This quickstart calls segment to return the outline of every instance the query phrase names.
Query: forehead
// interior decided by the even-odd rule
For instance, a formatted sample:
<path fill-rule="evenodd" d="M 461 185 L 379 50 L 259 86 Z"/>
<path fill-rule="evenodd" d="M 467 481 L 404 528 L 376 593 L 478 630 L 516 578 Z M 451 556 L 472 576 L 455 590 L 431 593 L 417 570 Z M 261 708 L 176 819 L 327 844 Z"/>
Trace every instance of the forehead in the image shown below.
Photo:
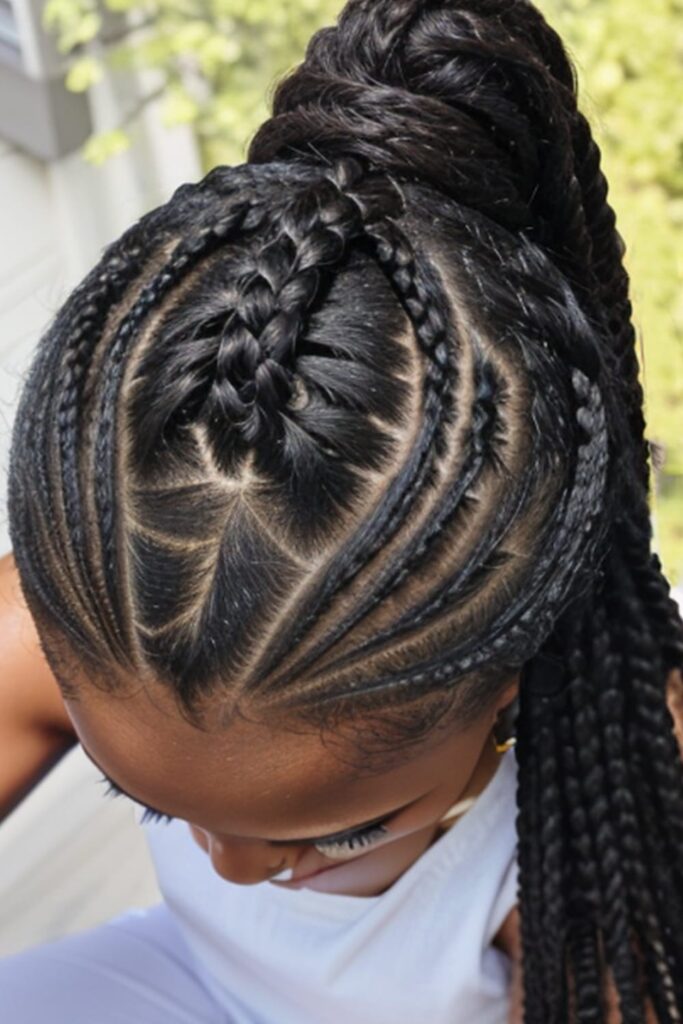
<path fill-rule="evenodd" d="M 348 730 L 339 742 L 311 727 L 270 724 L 237 715 L 229 725 L 201 730 L 183 718 L 172 695 L 159 685 L 147 684 L 133 692 L 113 696 L 87 684 L 80 687 L 78 701 L 65 701 L 82 745 L 107 775 L 138 801 L 185 819 L 239 835 L 277 839 L 291 835 L 294 821 L 300 834 L 307 830 L 320 834 L 320 825 L 345 827 L 357 813 L 359 821 L 370 818 L 376 805 L 379 813 L 399 797 L 407 803 L 455 771 L 460 760 L 470 758 L 477 742 L 476 730 L 427 741 L 406 751 L 389 770 L 368 774 L 358 770 L 359 752 L 351 749 L 353 730 Z"/>

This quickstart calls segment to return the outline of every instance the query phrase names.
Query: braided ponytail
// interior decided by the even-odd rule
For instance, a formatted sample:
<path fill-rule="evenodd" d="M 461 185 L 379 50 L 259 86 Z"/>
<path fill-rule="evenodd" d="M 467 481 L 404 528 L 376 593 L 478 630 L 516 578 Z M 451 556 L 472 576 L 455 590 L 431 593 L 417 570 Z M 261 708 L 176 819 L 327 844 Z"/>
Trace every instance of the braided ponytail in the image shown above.
<path fill-rule="evenodd" d="M 273 117 L 254 138 L 249 155 L 253 163 L 309 153 L 312 157 L 334 159 L 341 151 L 361 155 L 390 174 L 419 180 L 534 242 L 559 269 L 605 348 L 624 431 L 612 440 L 612 525 L 603 547 L 610 553 L 574 611 L 573 633 L 561 618 L 546 640 L 546 651 L 556 649 L 571 704 L 556 696 L 554 710 L 541 717 L 532 693 L 523 693 L 520 750 L 521 905 L 527 982 L 525 1021 L 563 1020 L 564 988 L 557 970 L 566 959 L 575 982 L 575 1020 L 604 1020 L 600 980 L 610 965 L 625 1021 L 643 1021 L 644 1005 L 636 986 L 634 948 L 644 956 L 649 989 L 661 1021 L 681 1019 L 683 959 L 665 921 L 680 920 L 683 779 L 666 702 L 666 684 L 670 671 L 683 665 L 683 627 L 656 555 L 650 551 L 649 464 L 624 252 L 591 128 L 577 105 L 575 72 L 559 38 L 531 3 L 500 0 L 430 4 L 416 0 L 350 0 L 336 28 L 323 30 L 310 42 L 305 63 L 280 84 L 273 101 Z M 640 841 L 632 799 L 642 787 L 657 804 L 660 845 Z M 637 746 L 648 748 L 649 762 L 638 776 L 626 767 Z M 668 848 L 666 897 L 652 885 Z M 365 653 L 398 634 L 395 627 L 364 644 Z M 616 593 L 631 594 L 628 618 L 615 601 Z M 647 637 L 652 637 L 647 659 L 633 660 Z M 579 352 L 568 345 L 562 356 L 575 366 Z M 541 819 L 545 829 L 540 848 L 532 852 Z M 537 786 L 529 790 L 524 774 L 538 772 Z"/>

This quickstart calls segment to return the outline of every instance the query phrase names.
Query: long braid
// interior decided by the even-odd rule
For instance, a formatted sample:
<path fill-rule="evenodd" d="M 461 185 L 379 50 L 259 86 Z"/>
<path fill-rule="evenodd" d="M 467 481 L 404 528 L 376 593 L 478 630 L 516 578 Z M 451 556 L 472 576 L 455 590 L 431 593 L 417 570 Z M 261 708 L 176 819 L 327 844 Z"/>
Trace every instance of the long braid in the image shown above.
<path fill-rule="evenodd" d="M 602 1021 L 601 1002 L 601 971 L 598 938 L 600 886 L 595 858 L 595 845 L 591 837 L 588 802 L 579 757 L 580 738 L 576 734 L 574 706 L 584 698 L 585 684 L 581 647 L 576 643 L 579 624 L 575 620 L 567 642 L 572 655 L 567 661 L 571 681 L 561 695 L 553 699 L 553 709 L 557 724 L 555 739 L 561 750 L 563 800 L 571 852 L 565 851 L 566 861 L 564 883 L 568 888 L 569 909 L 565 935 L 565 956 L 562 961 L 564 971 L 569 981 L 574 1009 L 573 1021 Z"/>
<path fill-rule="evenodd" d="M 588 795 L 584 773 L 593 771 L 594 757 L 580 746 L 591 733 L 580 720 L 575 721 L 575 702 L 585 702 L 585 662 L 580 641 L 581 626 L 574 610 L 573 620 L 568 617 L 559 651 L 548 660 L 546 653 L 525 668 L 521 683 L 520 724 L 526 714 L 530 722 L 519 730 L 518 746 L 521 772 L 527 773 L 530 759 L 538 760 L 536 770 L 542 782 L 536 801 L 520 787 L 518 795 L 520 848 L 537 814 L 542 822 L 539 840 L 544 856 L 540 866 L 520 858 L 520 912 L 524 950 L 529 949 L 529 958 L 524 957 L 525 1018 L 535 1021 L 602 1021 L 601 971 L 598 940 L 601 909 L 601 881 L 590 824 L 595 817 L 589 802 L 595 798 L 595 779 Z M 543 911 L 533 903 L 534 877 L 540 869 L 543 881 Z M 545 671 L 553 680 L 553 690 L 546 693 L 539 691 L 538 671 Z M 526 990 L 540 977 L 543 981 L 540 995 L 530 1002 Z M 568 1017 L 568 1005 L 571 1000 L 572 1016 Z"/>
<path fill-rule="evenodd" d="M 538 796 L 539 801 L 541 865 L 543 920 L 542 926 L 543 954 L 540 967 L 544 981 L 544 994 L 555 992 L 558 996 L 556 1004 L 547 1003 L 546 1021 L 560 1023 L 566 988 L 561 952 L 570 909 L 562 884 L 564 843 L 560 795 L 562 783 L 560 749 L 555 741 L 553 725 L 546 706 L 542 706 L 535 720 L 534 743 L 537 747 L 539 777 L 542 781 Z"/>
<path fill-rule="evenodd" d="M 633 442 L 633 467 L 640 480 L 642 493 L 646 499 L 650 489 L 649 446 L 645 436 L 644 397 L 636 351 L 636 333 L 632 318 L 633 310 L 629 295 L 630 279 L 623 262 L 626 246 L 616 227 L 616 215 L 608 200 L 609 185 L 601 167 L 601 152 L 593 137 L 589 123 L 576 104 L 574 89 L 564 94 L 568 107 L 577 175 L 581 188 L 586 227 L 590 235 L 594 275 L 602 306 L 609 314 L 606 319 L 617 361 L 616 383 L 621 392 Z M 645 500 L 639 503 L 639 513 L 632 512 L 620 526 L 625 545 L 633 535 L 633 524 L 639 523 L 641 531 L 640 538 L 645 547 L 635 561 L 643 581 L 643 598 L 657 620 L 658 640 L 667 650 L 666 669 L 683 666 L 683 630 L 677 606 L 670 596 L 670 587 L 663 574 L 659 558 L 648 551 L 652 534 L 648 508 Z M 558 37 L 544 26 L 538 38 L 546 59 L 552 59 L 553 72 L 559 77 L 559 69 L 566 64 Z M 629 504 L 635 499 L 631 491 L 628 496 Z"/>
<path fill-rule="evenodd" d="M 624 628 L 621 638 L 628 658 L 631 681 L 632 703 L 630 714 L 633 738 L 640 746 L 640 755 L 648 758 L 645 779 L 651 786 L 651 795 L 661 816 L 661 829 L 666 831 L 673 867 L 677 870 L 683 900 L 683 866 L 676 855 L 683 842 L 683 765 L 674 732 L 674 723 L 666 701 L 665 685 L 661 654 L 657 647 L 648 624 L 635 620 L 640 611 L 633 579 L 633 571 L 629 565 L 618 566 L 618 582 L 622 589 L 618 599 Z"/>
<path fill-rule="evenodd" d="M 633 589 L 615 551 L 604 570 L 612 607 L 617 593 L 621 600 L 620 615 L 608 618 L 601 599 L 577 614 L 569 632 L 562 637 L 570 672 L 568 689 L 574 705 L 568 720 L 556 709 L 556 742 L 565 752 L 563 783 L 569 810 L 569 833 L 574 836 L 572 860 L 581 900 L 592 899 L 571 925 L 568 938 L 577 1020 L 603 1020 L 602 992 L 603 969 L 596 975 L 597 960 L 589 950 L 598 950 L 598 927 L 618 993 L 623 1020 L 644 1021 L 642 995 L 635 987 L 639 975 L 634 958 L 635 950 L 643 956 L 650 995 L 662 1021 L 677 1020 L 681 994 L 673 965 L 681 962 L 680 931 L 675 924 L 683 912 L 680 906 L 681 879 L 677 875 L 680 811 L 682 765 L 674 754 L 672 724 L 656 688 L 650 701 L 651 680 L 661 672 L 654 646 L 639 660 L 633 660 L 647 633 L 640 622 L 629 644 L 627 631 L 619 639 L 631 684 L 631 717 L 648 729 L 637 754 L 631 738 L 629 760 L 636 765 L 626 786 L 621 752 L 625 739 L 614 698 L 624 696 L 614 688 L 614 662 L 609 660 L 608 623 L 627 622 L 636 607 L 632 602 Z M 594 706 L 602 709 L 604 756 L 601 751 Z M 640 797 L 642 781 L 653 776 L 653 789 Z M 525 815 L 521 804 L 520 835 L 524 835 Z M 592 651 L 590 668 L 583 651 L 587 648 Z M 642 820 L 639 827 L 633 817 L 634 807 Z M 522 919 L 529 909 L 524 900 L 521 905 Z M 597 682 L 600 688 L 596 698 L 590 690 Z M 654 934 L 651 926 L 658 920 L 662 924 Z M 537 1019 L 533 1008 L 528 1009 L 531 1020 Z M 530 891 L 523 879 L 521 892 Z M 633 927 L 639 939 L 633 944 Z M 632 789 L 637 795 L 636 805 L 631 796 Z M 533 734 L 541 736 L 538 723 Z M 643 760 L 646 750 L 650 767 Z"/>
<path fill-rule="evenodd" d="M 633 308 L 629 296 L 630 280 L 623 263 L 625 244 L 616 227 L 616 214 L 607 199 L 609 185 L 601 168 L 601 155 L 585 116 L 577 110 L 574 115 L 572 127 L 577 163 L 577 174 L 581 184 L 587 225 L 592 237 L 595 274 L 604 308 L 610 313 L 607 323 L 612 335 L 619 368 L 618 379 L 622 390 L 632 437 L 635 445 L 634 464 L 639 470 L 643 490 L 647 493 L 649 486 L 649 450 L 645 437 L 645 421 L 643 411 L 643 395 L 635 346 L 636 334 L 632 319 Z"/>
<path fill-rule="evenodd" d="M 573 987 L 571 998 L 573 1011 L 571 1019 L 579 1024 L 592 1024 L 603 1021 L 600 969 L 600 949 L 595 927 L 586 921 L 581 921 L 570 926 L 566 952 L 571 956 Z"/>
<path fill-rule="evenodd" d="M 597 604 L 594 613 L 597 620 L 596 661 L 601 667 L 603 682 L 597 705 L 602 724 L 605 749 L 605 765 L 609 783 L 609 796 L 614 812 L 624 873 L 629 883 L 628 902 L 635 928 L 640 938 L 638 949 L 643 959 L 651 991 L 660 1019 L 666 1022 L 671 1016 L 670 1004 L 662 988 L 660 973 L 661 957 L 656 934 L 652 930 L 652 922 L 657 920 L 655 887 L 646 867 L 647 862 L 633 790 L 640 777 L 634 770 L 625 729 L 627 705 L 635 700 L 622 642 L 617 647 L 609 631 L 609 623 L 618 620 L 619 608 L 614 606 L 613 595 L 618 594 L 623 583 L 623 572 L 619 570 L 617 556 L 612 552 L 607 564 L 602 602 Z M 630 680 L 626 687 L 623 683 L 624 679 Z"/>
<path fill-rule="evenodd" d="M 595 696 L 591 691 L 596 677 L 587 674 L 587 659 L 583 652 L 591 649 L 591 634 L 586 635 L 586 624 L 590 622 L 593 632 L 592 647 L 601 656 L 597 662 L 602 668 L 605 639 L 599 628 L 603 625 L 594 603 L 588 601 L 584 618 L 577 619 L 580 629 L 572 646 L 573 657 L 570 661 L 572 679 L 569 687 L 578 771 L 577 775 L 583 803 L 591 827 L 583 833 L 593 845 L 592 857 L 599 896 L 599 915 L 594 921 L 595 926 L 602 928 L 606 958 L 612 970 L 619 995 L 621 1011 L 625 1024 L 644 1024 L 641 995 L 637 990 L 638 971 L 630 942 L 627 884 L 621 865 L 621 855 L 613 825 L 595 704 Z"/>
<path fill-rule="evenodd" d="M 623 540 L 624 559 L 631 567 L 639 599 L 647 610 L 658 645 L 661 651 L 667 678 L 672 669 L 683 669 L 683 628 L 677 602 L 673 599 L 669 582 L 664 575 L 659 555 L 644 548 L 643 533 L 633 521 L 626 520 L 621 527 L 620 534 Z"/>
<path fill-rule="evenodd" d="M 543 915 L 544 900 L 541 890 L 542 866 L 540 801 L 542 789 L 539 760 L 539 749 L 535 741 L 539 702 L 530 700 L 527 688 L 520 689 L 516 752 L 518 762 L 516 827 L 518 838 L 518 875 L 517 900 L 520 910 L 520 929 L 523 949 L 528 951 L 524 960 L 525 968 L 523 977 L 525 1013 L 527 1018 L 536 1021 L 546 1020 L 548 1011 L 548 987 L 545 972 L 546 955 L 537 937 L 545 934 Z"/>

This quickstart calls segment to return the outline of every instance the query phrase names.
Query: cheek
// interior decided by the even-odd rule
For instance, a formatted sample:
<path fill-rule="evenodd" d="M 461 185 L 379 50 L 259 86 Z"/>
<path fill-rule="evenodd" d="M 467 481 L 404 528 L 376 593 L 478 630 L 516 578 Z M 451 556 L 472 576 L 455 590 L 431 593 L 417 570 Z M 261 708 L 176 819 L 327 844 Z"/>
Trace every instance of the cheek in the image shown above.
<path fill-rule="evenodd" d="M 190 824 L 188 826 L 192 836 L 199 846 L 207 853 L 209 852 L 209 845 L 205 832 Z"/>
<path fill-rule="evenodd" d="M 422 831 L 429 826 L 436 826 L 443 815 L 449 810 L 463 797 L 468 789 L 467 783 L 468 779 L 467 774 L 464 779 L 459 780 L 455 785 L 445 783 L 429 794 L 413 807 L 407 809 L 395 817 L 388 825 L 389 834 L 382 843 L 391 838 L 401 838 L 409 834 Z"/>
<path fill-rule="evenodd" d="M 403 874 L 431 844 L 436 836 L 436 829 L 433 825 L 394 839 L 347 862 L 328 863 L 322 872 L 300 882 L 295 881 L 287 883 L 273 881 L 272 884 L 293 888 L 307 888 L 322 892 L 341 895 L 372 896 L 381 894 Z M 306 864 L 304 856 L 297 866 L 298 873 L 305 874 L 309 870 L 318 870 L 313 860 Z"/>

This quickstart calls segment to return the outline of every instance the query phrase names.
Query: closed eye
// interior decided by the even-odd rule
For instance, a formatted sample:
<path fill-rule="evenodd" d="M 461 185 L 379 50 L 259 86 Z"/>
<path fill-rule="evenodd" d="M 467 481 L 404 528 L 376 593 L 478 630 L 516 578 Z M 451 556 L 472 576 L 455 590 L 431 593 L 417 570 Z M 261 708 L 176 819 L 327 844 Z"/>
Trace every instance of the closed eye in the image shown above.
<path fill-rule="evenodd" d="M 340 857 L 346 852 L 351 856 L 356 848 L 371 846 L 386 834 L 385 823 L 391 820 L 395 815 L 411 806 L 411 802 L 358 829 L 325 837 L 299 840 L 272 840 L 270 845 L 302 845 L 306 844 L 315 846 L 323 853 Z M 140 805 L 144 807 L 141 823 L 152 821 L 170 823 L 176 818 L 145 805 Z M 107 776 L 102 775 L 98 782 L 107 785 L 104 794 L 109 797 L 124 797 L 137 804 Z"/>
<path fill-rule="evenodd" d="M 151 808 L 145 806 L 141 820 L 142 824 L 151 821 L 157 821 L 169 823 L 176 819 L 168 815 Z M 98 781 L 107 787 L 104 791 L 104 795 L 110 797 L 118 797 L 122 796 L 128 798 L 126 794 L 115 785 L 111 780 L 103 775 Z"/>
<path fill-rule="evenodd" d="M 365 827 L 348 834 L 342 838 L 317 841 L 314 845 L 318 851 L 325 855 L 340 858 L 344 856 L 354 856 L 357 849 L 371 847 L 387 834 L 388 830 L 384 824 L 380 822 Z"/>

